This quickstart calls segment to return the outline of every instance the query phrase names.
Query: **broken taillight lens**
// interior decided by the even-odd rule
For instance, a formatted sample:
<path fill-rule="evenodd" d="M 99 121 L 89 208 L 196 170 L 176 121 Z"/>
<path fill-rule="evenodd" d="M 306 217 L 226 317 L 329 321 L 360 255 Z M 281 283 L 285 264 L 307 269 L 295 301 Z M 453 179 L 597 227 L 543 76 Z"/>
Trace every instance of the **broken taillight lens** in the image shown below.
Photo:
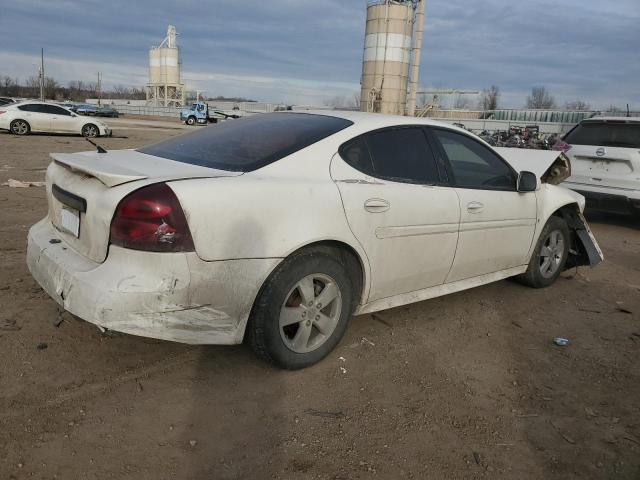
<path fill-rule="evenodd" d="M 119 204 L 111 223 L 110 236 L 110 243 L 121 247 L 138 250 L 158 252 L 182 252 L 194 250 L 193 240 L 183 211 L 175 194 L 167 184 L 161 183 L 139 189 L 125 197 Z"/>
<path fill-rule="evenodd" d="M 560 151 L 565 153 L 571 149 L 572 145 L 567 143 L 563 140 L 559 140 L 553 145 L 552 150 L 556 151 Z"/>

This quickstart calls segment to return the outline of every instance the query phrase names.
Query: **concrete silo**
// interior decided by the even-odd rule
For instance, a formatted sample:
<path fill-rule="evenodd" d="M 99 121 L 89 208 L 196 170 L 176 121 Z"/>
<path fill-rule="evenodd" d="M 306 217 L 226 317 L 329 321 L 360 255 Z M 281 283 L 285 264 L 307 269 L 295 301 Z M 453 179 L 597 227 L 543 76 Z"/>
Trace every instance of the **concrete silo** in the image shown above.
<path fill-rule="evenodd" d="M 169 106 L 180 107 L 184 105 L 185 101 L 185 89 L 184 85 L 181 81 L 181 69 L 180 52 L 175 39 L 177 35 L 175 26 L 169 25 L 166 38 L 157 46 L 152 47 L 149 51 L 149 82 L 147 85 L 147 103 L 154 106 Z"/>
<path fill-rule="evenodd" d="M 407 114 L 412 115 L 415 108 L 415 92 L 417 88 L 421 45 L 424 20 L 424 0 L 380 0 L 368 2 L 361 84 L 360 108 L 363 111 L 402 115 Z"/>

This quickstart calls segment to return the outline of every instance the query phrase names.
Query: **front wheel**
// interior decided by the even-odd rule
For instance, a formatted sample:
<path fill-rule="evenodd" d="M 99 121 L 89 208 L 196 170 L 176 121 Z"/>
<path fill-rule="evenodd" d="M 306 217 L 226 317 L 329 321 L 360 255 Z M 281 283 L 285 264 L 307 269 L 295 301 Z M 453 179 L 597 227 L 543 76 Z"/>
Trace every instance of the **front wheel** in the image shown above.
<path fill-rule="evenodd" d="M 552 216 L 543 229 L 537 243 L 526 272 L 517 278 L 523 283 L 534 288 L 543 288 L 549 286 L 554 283 L 564 269 L 568 257 L 570 242 L 570 233 L 566 222 L 561 218 L 556 216 Z"/>
<path fill-rule="evenodd" d="M 260 357 L 282 368 L 294 370 L 307 367 L 321 360 L 338 344 L 346 329 L 352 310 L 354 290 L 350 276 L 343 265 L 331 254 L 322 250 L 301 251 L 285 260 L 269 278 L 261 290 L 253 309 L 247 331 L 249 343 Z"/>
<path fill-rule="evenodd" d="M 196 121 L 195 117 L 191 116 L 187 119 L 186 123 L 191 126 L 195 124 L 196 122 Z"/>
<path fill-rule="evenodd" d="M 87 124 L 83 126 L 82 130 L 82 134 L 84 137 L 91 138 L 98 137 L 99 133 L 98 127 L 92 124 Z"/>

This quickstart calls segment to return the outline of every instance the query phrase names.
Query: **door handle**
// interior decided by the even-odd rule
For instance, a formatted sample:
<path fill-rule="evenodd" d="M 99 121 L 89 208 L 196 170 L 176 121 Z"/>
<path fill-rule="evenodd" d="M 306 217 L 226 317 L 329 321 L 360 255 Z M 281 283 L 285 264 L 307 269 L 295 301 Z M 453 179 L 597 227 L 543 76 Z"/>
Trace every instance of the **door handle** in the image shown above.
<path fill-rule="evenodd" d="M 387 211 L 390 207 L 390 203 L 383 199 L 373 198 L 365 201 L 364 206 L 365 210 L 371 213 L 381 213 Z"/>
<path fill-rule="evenodd" d="M 467 204 L 467 211 L 470 213 L 478 213 L 482 212 L 484 208 L 483 204 L 479 202 L 474 201 Z"/>

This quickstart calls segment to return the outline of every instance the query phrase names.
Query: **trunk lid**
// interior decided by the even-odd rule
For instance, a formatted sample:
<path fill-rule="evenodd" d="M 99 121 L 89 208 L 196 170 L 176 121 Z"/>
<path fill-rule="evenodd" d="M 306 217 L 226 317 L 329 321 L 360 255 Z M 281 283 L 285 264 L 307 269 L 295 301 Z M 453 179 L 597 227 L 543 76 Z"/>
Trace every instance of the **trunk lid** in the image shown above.
<path fill-rule="evenodd" d="M 187 164 L 149 155 L 132 150 L 122 150 L 105 153 L 87 152 L 72 154 L 51 154 L 52 161 L 47 170 L 46 183 L 49 219 L 59 232 L 59 236 L 76 252 L 96 262 L 101 262 L 105 260 L 108 250 L 110 227 L 112 218 L 119 201 L 133 191 L 150 184 L 192 178 L 209 178 L 237 176 L 243 173 L 225 171 Z M 70 228 L 69 217 L 78 219 L 78 236 L 74 231 L 76 226 Z"/>
<path fill-rule="evenodd" d="M 622 189 L 640 189 L 640 149 L 605 146 L 573 145 L 571 149 L 567 152 L 572 161 L 573 169 L 572 176 L 567 180 L 571 183 Z"/>

